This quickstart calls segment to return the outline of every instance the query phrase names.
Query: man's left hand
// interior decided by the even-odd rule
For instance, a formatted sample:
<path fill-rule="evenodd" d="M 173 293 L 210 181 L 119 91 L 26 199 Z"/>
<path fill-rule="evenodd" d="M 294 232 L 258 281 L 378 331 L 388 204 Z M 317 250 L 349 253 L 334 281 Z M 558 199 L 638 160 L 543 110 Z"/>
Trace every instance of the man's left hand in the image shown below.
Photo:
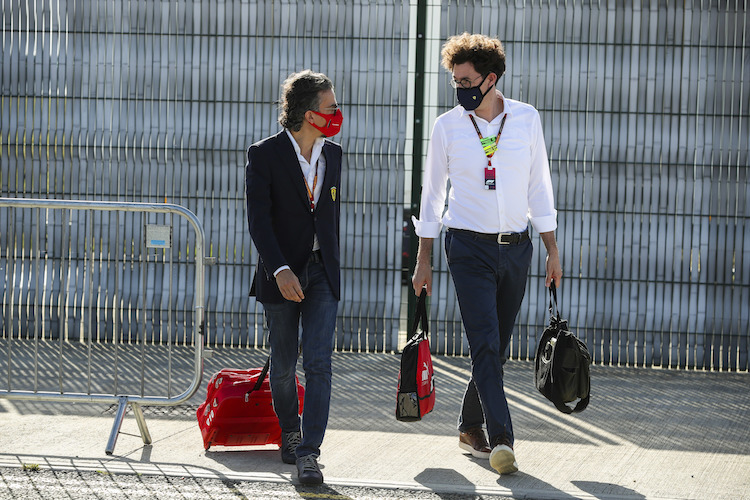
<path fill-rule="evenodd" d="M 547 250 L 546 271 L 545 287 L 549 287 L 554 279 L 555 287 L 559 287 L 562 277 L 562 270 L 560 262 L 559 253 L 555 237 L 554 231 L 539 233 Z"/>
<path fill-rule="evenodd" d="M 555 286 L 559 288 L 561 283 L 562 275 L 562 270 L 559 258 L 559 254 L 556 252 L 551 253 L 553 254 L 548 254 L 546 261 L 546 275 L 545 286 L 549 288 L 554 279 Z"/>

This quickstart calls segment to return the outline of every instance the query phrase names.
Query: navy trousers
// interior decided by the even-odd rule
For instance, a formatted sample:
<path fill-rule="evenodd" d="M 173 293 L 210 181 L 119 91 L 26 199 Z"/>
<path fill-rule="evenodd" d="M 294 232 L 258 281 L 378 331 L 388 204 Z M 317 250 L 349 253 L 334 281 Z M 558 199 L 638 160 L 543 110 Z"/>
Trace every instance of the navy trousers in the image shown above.
<path fill-rule="evenodd" d="M 503 384 L 503 364 L 518 311 L 524 296 L 527 276 L 533 252 L 533 245 L 529 239 L 519 244 L 504 245 L 466 233 L 449 230 L 445 239 L 445 252 L 455 287 L 464 326 L 468 339 L 471 357 L 471 376 L 466 388 L 458 421 L 458 429 L 462 432 L 485 424 L 492 447 L 499 442 L 506 442 L 512 446 L 514 441 L 512 424 Z"/>

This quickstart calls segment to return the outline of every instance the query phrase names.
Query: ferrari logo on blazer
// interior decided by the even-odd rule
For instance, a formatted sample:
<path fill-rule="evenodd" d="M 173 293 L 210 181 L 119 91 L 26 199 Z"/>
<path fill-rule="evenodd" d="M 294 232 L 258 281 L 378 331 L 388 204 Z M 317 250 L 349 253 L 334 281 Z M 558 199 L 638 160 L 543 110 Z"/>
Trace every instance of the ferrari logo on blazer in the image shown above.
<path fill-rule="evenodd" d="M 335 186 L 331 188 L 331 195 L 332 201 L 336 202 L 336 196 L 337 190 Z"/>

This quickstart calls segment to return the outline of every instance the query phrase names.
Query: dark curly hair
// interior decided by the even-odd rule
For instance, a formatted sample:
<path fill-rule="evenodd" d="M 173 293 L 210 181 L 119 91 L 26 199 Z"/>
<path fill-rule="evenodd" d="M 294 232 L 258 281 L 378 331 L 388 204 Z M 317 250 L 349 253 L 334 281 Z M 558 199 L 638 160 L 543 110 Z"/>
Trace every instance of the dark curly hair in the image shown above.
<path fill-rule="evenodd" d="M 502 43 L 498 40 L 479 34 L 471 34 L 464 32 L 463 34 L 450 37 L 443 46 L 441 53 L 442 59 L 442 64 L 448 71 L 452 71 L 454 66 L 468 62 L 472 63 L 476 71 L 484 76 L 493 71 L 499 79 L 505 72 L 505 53 Z"/>
<path fill-rule="evenodd" d="M 304 70 L 292 74 L 284 81 L 279 105 L 280 107 L 279 122 L 281 126 L 293 131 L 300 131 L 305 113 L 309 110 L 317 111 L 320 104 L 320 92 L 334 89 L 332 82 L 325 74 Z"/>

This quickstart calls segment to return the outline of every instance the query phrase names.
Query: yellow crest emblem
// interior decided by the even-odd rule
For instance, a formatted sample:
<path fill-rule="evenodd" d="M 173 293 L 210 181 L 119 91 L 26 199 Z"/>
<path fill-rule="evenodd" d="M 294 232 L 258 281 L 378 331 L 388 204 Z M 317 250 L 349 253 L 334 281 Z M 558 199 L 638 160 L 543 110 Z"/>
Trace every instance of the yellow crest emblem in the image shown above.
<path fill-rule="evenodd" d="M 331 190 L 331 197 L 333 201 L 336 201 L 336 197 L 337 191 L 336 187 L 332 187 Z"/>

